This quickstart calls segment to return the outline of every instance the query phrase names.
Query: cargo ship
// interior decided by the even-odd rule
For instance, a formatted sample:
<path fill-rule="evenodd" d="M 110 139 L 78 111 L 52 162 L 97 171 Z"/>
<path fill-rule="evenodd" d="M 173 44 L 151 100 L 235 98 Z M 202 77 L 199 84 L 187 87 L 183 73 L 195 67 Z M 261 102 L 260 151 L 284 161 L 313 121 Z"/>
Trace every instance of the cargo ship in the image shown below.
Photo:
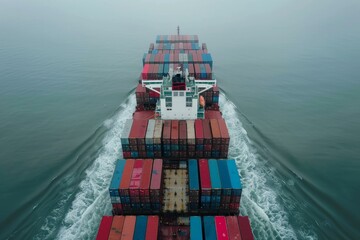
<path fill-rule="evenodd" d="M 107 239 L 148 239 L 232 239 L 253 240 L 253 235 L 248 216 L 239 216 L 242 187 L 241 179 L 234 159 L 228 159 L 228 154 L 230 138 L 226 122 L 222 117 L 219 105 L 219 89 L 213 73 L 213 61 L 205 43 L 199 44 L 198 35 L 180 35 L 178 27 L 178 35 L 158 35 L 155 44 L 151 43 L 142 60 L 143 66 L 135 92 L 136 104 L 132 118 L 126 121 L 119 140 L 121 141 L 123 158 L 116 161 L 115 168 L 109 187 L 109 194 L 112 207 L 112 216 L 103 216 L 100 222 L 96 238 L 100 240 Z"/>

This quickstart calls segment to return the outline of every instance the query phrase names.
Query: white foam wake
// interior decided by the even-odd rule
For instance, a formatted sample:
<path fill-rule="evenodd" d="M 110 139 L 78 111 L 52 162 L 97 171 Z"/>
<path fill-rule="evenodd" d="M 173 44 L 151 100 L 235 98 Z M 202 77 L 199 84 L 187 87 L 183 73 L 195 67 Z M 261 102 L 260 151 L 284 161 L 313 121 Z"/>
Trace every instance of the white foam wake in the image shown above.
<path fill-rule="evenodd" d="M 57 236 L 58 239 L 93 239 L 102 216 L 111 214 L 111 208 L 108 190 L 109 183 L 113 172 L 116 159 L 120 156 L 121 151 L 120 135 L 126 119 L 131 118 L 135 105 L 135 97 L 133 93 L 129 98 L 126 104 L 122 104 L 122 110 L 114 117 L 104 122 L 104 126 L 110 129 L 109 130 L 104 139 L 102 144 L 103 144 L 98 156 L 90 167 L 86 171 L 86 176 L 79 185 L 80 190 L 76 195 L 71 207 L 67 213 Z"/>
<path fill-rule="evenodd" d="M 289 223 L 288 217 L 287 213 L 282 206 L 277 200 L 277 195 L 276 190 L 270 187 L 268 183 L 269 178 L 274 181 L 270 174 L 275 169 L 268 169 L 259 159 L 253 148 L 250 140 L 245 129 L 244 129 L 237 113 L 234 104 L 221 94 L 220 103 L 222 108 L 223 116 L 227 123 L 229 130 L 231 140 L 230 142 L 229 157 L 235 159 L 242 179 L 244 189 L 242 194 L 241 205 L 241 212 L 245 215 L 249 215 L 252 225 L 253 231 L 256 235 L 258 239 L 297 239 L 294 229 Z"/>

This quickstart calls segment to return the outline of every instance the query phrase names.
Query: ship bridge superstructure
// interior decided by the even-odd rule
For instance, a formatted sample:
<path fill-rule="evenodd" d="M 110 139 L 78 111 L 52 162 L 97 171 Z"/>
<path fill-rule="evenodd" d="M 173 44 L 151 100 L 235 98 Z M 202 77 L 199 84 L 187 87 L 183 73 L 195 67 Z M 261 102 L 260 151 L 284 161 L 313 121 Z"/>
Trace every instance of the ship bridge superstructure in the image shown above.
<path fill-rule="evenodd" d="M 155 111 L 157 116 L 162 119 L 196 119 L 198 118 L 203 119 L 205 116 L 205 100 L 200 94 L 212 88 L 216 85 L 216 80 L 197 80 L 189 75 L 188 69 L 181 69 L 181 67 L 177 67 L 177 69 L 170 68 L 169 73 L 160 80 L 142 80 L 142 85 L 150 90 L 160 94 L 160 97 L 156 105 Z"/>

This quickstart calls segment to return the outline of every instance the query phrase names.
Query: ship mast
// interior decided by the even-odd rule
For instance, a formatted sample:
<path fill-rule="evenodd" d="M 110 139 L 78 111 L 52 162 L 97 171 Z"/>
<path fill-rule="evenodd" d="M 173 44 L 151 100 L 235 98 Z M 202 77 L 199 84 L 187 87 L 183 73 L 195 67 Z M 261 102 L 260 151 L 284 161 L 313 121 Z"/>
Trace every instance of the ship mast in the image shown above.
<path fill-rule="evenodd" d="M 181 27 L 177 26 L 177 35 L 180 35 L 180 28 Z"/>

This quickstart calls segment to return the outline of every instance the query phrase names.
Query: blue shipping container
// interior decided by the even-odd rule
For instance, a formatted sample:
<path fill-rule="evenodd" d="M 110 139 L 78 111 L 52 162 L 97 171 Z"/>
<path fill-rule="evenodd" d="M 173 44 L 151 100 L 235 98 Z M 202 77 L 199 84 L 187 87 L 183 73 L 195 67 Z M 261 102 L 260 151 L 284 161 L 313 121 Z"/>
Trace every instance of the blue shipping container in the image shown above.
<path fill-rule="evenodd" d="M 190 240 L 201 240 L 203 239 L 202 234 L 202 228 L 201 217 L 197 216 L 191 216 L 190 219 Z"/>
<path fill-rule="evenodd" d="M 227 160 L 219 160 L 217 161 L 218 165 L 219 173 L 221 181 L 223 195 L 231 195 L 231 189 L 232 187 L 230 178 L 227 165 Z"/>
<path fill-rule="evenodd" d="M 109 190 L 110 196 L 120 196 L 119 191 L 119 187 L 123 172 L 126 161 L 122 159 L 120 160 L 121 159 L 117 160 L 115 168 L 112 179 L 110 185 Z"/>
<path fill-rule="evenodd" d="M 237 168 L 236 163 L 234 159 L 230 159 L 232 160 L 225 161 L 227 162 L 230 179 L 234 195 L 239 196 L 241 195 L 242 189 L 241 177 L 239 175 Z"/>
<path fill-rule="evenodd" d="M 206 240 L 216 240 L 217 238 L 215 225 L 215 221 L 214 216 L 205 216 L 203 217 L 204 223 L 204 236 Z"/>
<path fill-rule="evenodd" d="M 147 216 L 137 216 L 136 219 L 136 223 L 135 228 L 134 235 L 133 239 L 136 240 L 141 240 L 145 239 L 147 226 Z"/>
<path fill-rule="evenodd" d="M 199 191 L 199 182 L 198 167 L 197 160 L 193 159 L 190 159 L 189 162 L 189 187 L 191 191 Z"/>
<path fill-rule="evenodd" d="M 217 162 L 217 160 L 213 159 L 211 159 L 208 161 L 210 174 L 212 189 L 220 189 L 221 191 L 221 183 L 219 173 Z"/>

